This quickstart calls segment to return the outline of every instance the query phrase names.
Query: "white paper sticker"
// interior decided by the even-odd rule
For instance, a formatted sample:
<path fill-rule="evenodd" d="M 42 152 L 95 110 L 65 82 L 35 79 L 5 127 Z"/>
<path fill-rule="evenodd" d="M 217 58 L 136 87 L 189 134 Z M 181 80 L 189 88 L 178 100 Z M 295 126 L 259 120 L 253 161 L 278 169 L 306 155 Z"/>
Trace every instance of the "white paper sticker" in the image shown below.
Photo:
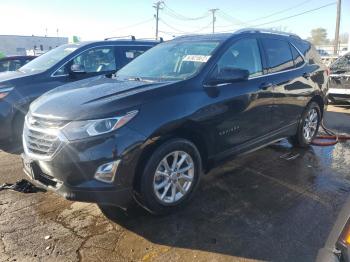
<path fill-rule="evenodd" d="M 183 60 L 184 61 L 198 62 L 203 63 L 207 62 L 211 56 L 199 55 L 186 55 Z"/>

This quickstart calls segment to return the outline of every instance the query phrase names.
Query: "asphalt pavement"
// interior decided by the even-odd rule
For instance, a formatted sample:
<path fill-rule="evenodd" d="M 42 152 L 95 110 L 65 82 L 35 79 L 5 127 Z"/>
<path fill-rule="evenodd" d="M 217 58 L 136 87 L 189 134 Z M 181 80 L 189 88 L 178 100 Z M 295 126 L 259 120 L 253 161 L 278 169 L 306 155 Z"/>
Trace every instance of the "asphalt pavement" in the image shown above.
<path fill-rule="evenodd" d="M 90 204 L 67 201 L 51 192 L 42 192 L 25 194 L 8 190 L 0 191 L 0 261 L 250 261 L 314 261 L 318 250 L 322 247 L 344 202 L 350 194 L 350 143 L 341 143 L 331 147 L 311 147 L 307 149 L 293 148 L 284 140 L 278 143 L 227 162 L 213 170 L 203 178 L 196 195 L 188 206 L 179 212 L 170 216 L 158 217 L 152 216 L 135 206 L 128 215 L 116 214 L 106 218 L 94 204 Z M 7 182 L 12 183 L 25 177 L 23 173 L 19 155 L 2 151 L 0 155 L 0 184 Z M 327 112 L 325 121 L 326 125 L 341 132 L 350 132 L 350 109 L 346 107 L 330 107 L 331 112 Z"/>

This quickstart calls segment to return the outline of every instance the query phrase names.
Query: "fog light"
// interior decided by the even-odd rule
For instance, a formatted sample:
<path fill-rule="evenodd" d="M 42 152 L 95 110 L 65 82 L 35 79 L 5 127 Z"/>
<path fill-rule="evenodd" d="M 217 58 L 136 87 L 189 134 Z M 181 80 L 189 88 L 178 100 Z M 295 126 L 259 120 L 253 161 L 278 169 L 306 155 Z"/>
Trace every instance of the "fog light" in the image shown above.
<path fill-rule="evenodd" d="M 111 162 L 102 165 L 98 167 L 95 173 L 94 178 L 97 180 L 108 183 L 112 183 L 114 180 L 115 176 L 120 160 L 115 161 Z"/>

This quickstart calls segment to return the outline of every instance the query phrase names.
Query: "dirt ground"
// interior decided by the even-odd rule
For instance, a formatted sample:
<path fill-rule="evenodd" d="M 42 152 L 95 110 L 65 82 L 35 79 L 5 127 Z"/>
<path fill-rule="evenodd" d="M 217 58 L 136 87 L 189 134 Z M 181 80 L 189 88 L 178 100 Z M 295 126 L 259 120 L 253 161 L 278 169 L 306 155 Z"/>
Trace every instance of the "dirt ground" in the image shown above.
<path fill-rule="evenodd" d="M 350 143 L 342 143 L 332 147 L 312 147 L 306 150 L 292 148 L 285 140 L 271 146 L 237 158 L 218 167 L 203 178 L 198 191 L 192 202 L 181 211 L 173 215 L 164 217 L 153 217 L 136 206 L 128 216 L 113 216 L 107 219 L 94 204 L 71 202 L 65 200 L 51 192 L 42 192 L 26 194 L 7 190 L 0 191 L 0 262 L 5 261 L 257 261 L 313 261 L 319 248 L 323 246 L 338 213 L 346 199 L 350 194 Z M 0 154 L 0 184 L 7 182 L 12 183 L 24 177 L 19 155 L 2 152 Z M 342 132 L 350 133 L 350 108 L 330 106 L 326 118 L 326 125 Z"/>

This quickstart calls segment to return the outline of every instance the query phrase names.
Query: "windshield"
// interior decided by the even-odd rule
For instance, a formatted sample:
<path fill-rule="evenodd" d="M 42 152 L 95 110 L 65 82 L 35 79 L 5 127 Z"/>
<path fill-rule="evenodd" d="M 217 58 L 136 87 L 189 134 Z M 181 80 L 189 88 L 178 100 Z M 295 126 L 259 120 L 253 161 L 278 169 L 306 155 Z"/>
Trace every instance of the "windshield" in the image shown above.
<path fill-rule="evenodd" d="M 350 71 L 350 54 L 347 54 L 342 57 L 338 58 L 330 67 L 332 71 Z"/>
<path fill-rule="evenodd" d="M 27 72 L 31 72 L 44 71 L 50 68 L 64 58 L 70 54 L 74 51 L 80 47 L 77 45 L 63 45 L 51 50 L 28 63 L 19 69 L 20 71 Z"/>
<path fill-rule="evenodd" d="M 196 74 L 208 60 L 210 58 L 213 51 L 219 43 L 211 41 L 204 42 L 192 41 L 185 42 L 171 41 L 156 46 L 143 54 L 118 71 L 117 77 L 127 78 L 129 79 L 133 78 L 143 80 L 141 79 L 164 80 L 184 80 Z"/>

